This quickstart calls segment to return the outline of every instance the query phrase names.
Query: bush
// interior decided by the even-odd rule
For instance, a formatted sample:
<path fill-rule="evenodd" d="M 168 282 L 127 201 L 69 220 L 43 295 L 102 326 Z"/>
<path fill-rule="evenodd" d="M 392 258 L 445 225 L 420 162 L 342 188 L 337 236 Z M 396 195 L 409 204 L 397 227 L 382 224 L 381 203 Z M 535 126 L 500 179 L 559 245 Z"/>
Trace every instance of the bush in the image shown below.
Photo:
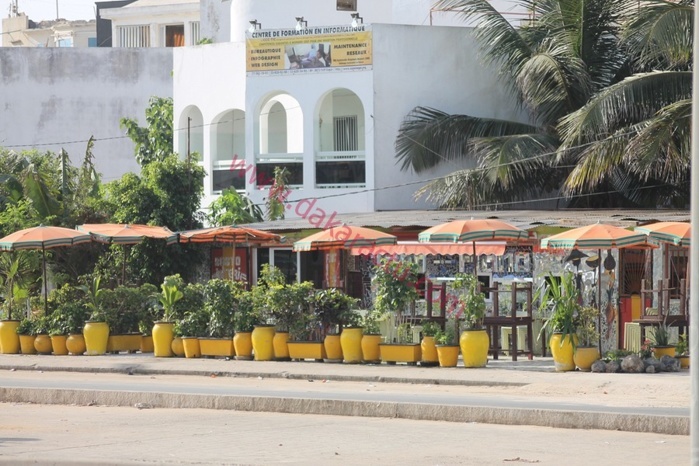
<path fill-rule="evenodd" d="M 237 298 L 244 286 L 242 283 L 219 279 L 212 279 L 204 286 L 205 306 L 205 312 L 207 320 L 203 336 L 207 336 L 217 338 L 231 337 L 234 332 L 234 316 L 238 306 Z"/>

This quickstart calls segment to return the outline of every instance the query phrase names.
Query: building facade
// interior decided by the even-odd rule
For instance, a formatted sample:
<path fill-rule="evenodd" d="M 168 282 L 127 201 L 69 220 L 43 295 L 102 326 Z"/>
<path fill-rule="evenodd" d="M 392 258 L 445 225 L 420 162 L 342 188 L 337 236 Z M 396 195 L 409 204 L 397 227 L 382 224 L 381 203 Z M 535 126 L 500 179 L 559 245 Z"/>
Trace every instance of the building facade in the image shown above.
<path fill-rule="evenodd" d="M 480 64 L 472 31 L 451 13 L 431 11 L 429 1 L 379 0 L 350 6 L 363 10 L 346 10 L 346 2 L 234 1 L 231 6 L 231 42 L 176 49 L 174 57 L 175 149 L 182 157 L 196 153 L 206 170 L 204 207 L 229 186 L 246 193 L 259 205 L 265 202 L 275 167 L 284 167 L 290 172 L 287 216 L 308 216 L 311 228 L 325 225 L 334 212 L 353 212 L 430 207 L 429 202 L 413 200 L 413 193 L 425 181 L 468 166 L 444 166 L 419 175 L 402 171 L 396 163 L 394 142 L 403 118 L 417 105 L 432 107 L 445 111 L 505 119 L 521 118 L 511 97 L 502 90 L 491 70 Z"/>

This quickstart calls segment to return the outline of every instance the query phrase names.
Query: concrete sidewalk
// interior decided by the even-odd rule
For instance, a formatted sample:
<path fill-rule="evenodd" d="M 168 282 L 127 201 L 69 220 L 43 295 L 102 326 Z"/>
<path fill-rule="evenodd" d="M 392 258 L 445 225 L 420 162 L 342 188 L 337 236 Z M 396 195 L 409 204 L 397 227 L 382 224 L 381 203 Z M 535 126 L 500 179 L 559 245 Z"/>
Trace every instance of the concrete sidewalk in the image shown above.
<path fill-rule="evenodd" d="M 316 380 L 344 384 L 347 391 L 357 389 L 351 384 L 359 382 L 380 384 L 385 387 L 401 385 L 400 391 L 430 392 L 438 385 L 464 397 L 480 395 L 509 400 L 530 400 L 534 403 L 589 404 L 591 416 L 580 417 L 575 427 L 650 431 L 686 435 L 689 430 L 689 409 L 691 393 L 689 372 L 650 374 L 604 374 L 573 372 L 556 373 L 551 358 L 522 359 L 514 362 L 509 359 L 489 360 L 486 368 L 477 369 L 376 365 L 354 365 L 308 362 L 267 362 L 212 359 L 156 358 L 151 354 L 87 356 L 0 355 L 0 387 L 4 387 L 2 371 L 29 371 L 147 375 L 190 376 L 194 380 L 203 376 L 238 378 L 241 384 L 245 379 L 264 379 L 272 385 L 274 380 L 281 382 Z M 479 414 L 474 411 L 456 410 L 445 405 L 438 409 L 396 403 L 386 412 L 370 405 L 363 408 L 355 402 L 348 408 L 348 402 L 334 400 L 334 412 L 327 413 L 329 404 L 326 399 L 322 408 L 327 414 L 378 415 L 398 416 L 414 419 L 435 418 L 435 412 L 443 413 L 437 419 L 458 421 Z M 571 414 L 560 409 L 545 413 L 526 413 L 524 409 L 514 409 L 496 414 L 503 419 L 495 419 L 492 409 L 478 418 L 478 422 L 486 422 L 571 427 Z M 256 404 L 238 399 L 228 400 L 228 409 L 254 410 L 256 406 L 265 411 L 291 412 L 288 403 L 276 403 L 260 396 Z M 668 420 L 666 416 L 639 415 L 620 422 L 618 412 L 622 408 L 628 411 L 659 408 L 686 409 L 687 414 Z M 33 399 L 19 391 L 3 390 L 1 401 L 24 401 L 41 402 L 48 392 L 36 393 Z M 172 400 L 172 406 L 203 407 L 225 405 L 219 398 L 194 402 L 194 396 L 184 403 L 181 396 Z M 114 400 L 115 405 L 128 405 L 133 399 L 124 399 L 122 394 L 100 398 L 105 405 Z M 298 412 L 314 412 L 313 400 L 306 400 L 298 406 Z M 59 402 L 70 402 L 70 397 L 81 396 L 78 391 L 64 393 Z M 610 415 L 606 417 L 599 412 L 609 408 Z M 21 399 L 7 399 L 16 396 L 26 397 Z"/>

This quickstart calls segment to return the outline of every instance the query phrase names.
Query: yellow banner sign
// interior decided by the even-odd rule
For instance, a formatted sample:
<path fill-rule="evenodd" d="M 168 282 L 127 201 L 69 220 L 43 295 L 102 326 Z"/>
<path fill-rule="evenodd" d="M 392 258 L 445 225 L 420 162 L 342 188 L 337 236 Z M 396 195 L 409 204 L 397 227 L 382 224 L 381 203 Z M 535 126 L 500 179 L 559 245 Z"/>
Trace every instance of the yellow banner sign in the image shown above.
<path fill-rule="evenodd" d="M 346 70 L 350 69 L 363 70 L 370 69 L 372 62 L 372 34 L 369 26 L 361 25 L 355 28 L 346 26 L 335 26 L 308 28 L 299 30 L 291 29 L 271 30 L 267 31 L 261 30 L 247 33 L 246 46 L 247 61 L 246 65 L 247 72 L 253 74 L 278 74 Z"/>

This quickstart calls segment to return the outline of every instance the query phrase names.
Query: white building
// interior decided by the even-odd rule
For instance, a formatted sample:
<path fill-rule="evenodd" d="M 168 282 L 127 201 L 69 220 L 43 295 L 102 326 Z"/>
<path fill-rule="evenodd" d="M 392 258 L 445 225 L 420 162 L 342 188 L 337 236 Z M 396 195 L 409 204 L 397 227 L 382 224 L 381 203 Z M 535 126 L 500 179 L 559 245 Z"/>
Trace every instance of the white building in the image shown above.
<path fill-rule="evenodd" d="M 200 41 L 200 0 L 138 0 L 132 3 L 116 8 L 100 9 L 100 17 L 111 21 L 113 47 L 177 47 L 195 45 Z"/>
<path fill-rule="evenodd" d="M 263 203 L 275 165 L 285 167 L 292 173 L 287 217 L 308 217 L 309 227 L 325 225 L 334 212 L 361 212 L 428 207 L 426 202 L 415 203 L 413 193 L 425 180 L 454 171 L 458 167 L 448 164 L 421 175 L 401 171 L 396 163 L 394 143 L 401 121 L 416 105 L 434 107 L 444 111 L 513 120 L 521 116 L 496 79 L 494 71 L 481 66 L 472 32 L 451 12 L 431 11 L 432 0 L 374 0 L 366 2 L 339 1 L 246 0 L 231 2 L 230 42 L 174 50 L 175 149 L 182 155 L 198 152 L 206 170 L 204 207 L 228 186 L 247 192 L 256 203 Z"/>

